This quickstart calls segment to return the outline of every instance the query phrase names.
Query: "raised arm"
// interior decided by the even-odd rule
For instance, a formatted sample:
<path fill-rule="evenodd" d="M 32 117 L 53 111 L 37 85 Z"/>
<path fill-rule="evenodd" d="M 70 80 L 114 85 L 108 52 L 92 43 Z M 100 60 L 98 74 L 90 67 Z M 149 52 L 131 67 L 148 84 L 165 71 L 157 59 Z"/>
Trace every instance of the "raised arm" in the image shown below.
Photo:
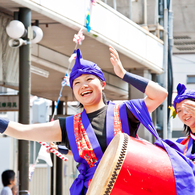
<path fill-rule="evenodd" d="M 148 109 L 149 113 L 153 112 L 166 98 L 168 94 L 167 90 L 159 85 L 159 84 L 152 81 L 149 81 L 149 82 L 146 88 L 145 93 L 148 96 L 145 99 L 145 103 Z"/>
<path fill-rule="evenodd" d="M 145 99 L 145 103 L 148 109 L 149 113 L 150 113 L 156 109 L 166 98 L 168 93 L 166 92 L 168 91 L 156 83 L 143 77 L 130 73 L 129 73 L 124 69 L 119 57 L 118 52 L 111 46 L 109 46 L 109 49 L 111 53 L 111 57 L 110 60 L 113 66 L 115 74 L 122 79 L 132 85 L 139 90 L 146 94 L 147 96 Z"/>
<path fill-rule="evenodd" d="M 58 142 L 60 142 L 62 137 L 61 132 L 59 121 L 60 120 L 54 120 L 56 121 L 45 123 L 36 124 L 24 125 L 16 122 L 10 121 L 7 126 L 7 127 L 3 133 L 9 136 L 13 137 L 17 139 L 28 140 L 34 141 L 49 142 L 53 141 Z"/>

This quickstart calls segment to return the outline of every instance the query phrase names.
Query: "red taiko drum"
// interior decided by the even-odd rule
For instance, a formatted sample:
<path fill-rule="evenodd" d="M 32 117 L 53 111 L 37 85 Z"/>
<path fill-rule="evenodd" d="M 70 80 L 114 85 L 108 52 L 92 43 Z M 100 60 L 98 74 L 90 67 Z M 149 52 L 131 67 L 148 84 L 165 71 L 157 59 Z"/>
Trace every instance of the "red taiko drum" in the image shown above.
<path fill-rule="evenodd" d="M 150 194 L 159 195 L 176 195 L 176 188 L 174 176 L 170 159 L 166 152 L 161 148 L 154 145 L 146 141 L 142 141 L 131 137 L 124 133 L 120 133 L 112 140 L 105 152 L 100 162 L 92 180 L 87 191 L 87 195 L 152 195 Z"/>

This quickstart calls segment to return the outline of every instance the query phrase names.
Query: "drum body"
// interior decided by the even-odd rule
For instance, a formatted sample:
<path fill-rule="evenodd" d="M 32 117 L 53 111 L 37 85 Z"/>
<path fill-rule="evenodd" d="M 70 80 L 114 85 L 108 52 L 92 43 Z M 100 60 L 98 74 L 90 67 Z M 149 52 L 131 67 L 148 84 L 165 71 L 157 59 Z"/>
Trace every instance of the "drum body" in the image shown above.
<path fill-rule="evenodd" d="M 146 141 L 143 141 L 130 137 L 126 134 L 121 133 L 116 136 L 111 142 L 105 152 L 100 162 L 87 192 L 87 195 L 149 195 L 153 194 L 158 195 L 176 195 L 176 188 L 174 176 L 170 159 L 166 152 L 162 149 Z"/>

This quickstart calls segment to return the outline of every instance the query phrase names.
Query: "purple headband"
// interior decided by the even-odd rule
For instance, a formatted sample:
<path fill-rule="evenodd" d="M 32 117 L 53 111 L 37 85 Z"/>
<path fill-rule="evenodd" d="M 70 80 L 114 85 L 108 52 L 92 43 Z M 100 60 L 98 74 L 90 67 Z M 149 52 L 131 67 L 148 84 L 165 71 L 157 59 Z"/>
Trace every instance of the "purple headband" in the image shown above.
<path fill-rule="evenodd" d="M 97 65 L 98 64 L 92 63 L 94 62 L 88 61 L 83 59 L 81 53 L 79 49 L 77 49 L 77 55 L 75 63 L 70 74 L 69 83 L 70 81 L 70 86 L 72 89 L 72 85 L 74 80 L 75 79 L 84 74 L 92 74 L 98 77 L 102 80 L 105 81 L 104 75 L 102 71 Z"/>
<path fill-rule="evenodd" d="M 190 90 L 186 88 L 184 84 L 179 83 L 177 87 L 177 95 L 174 100 L 173 105 L 176 111 L 177 111 L 176 108 L 176 104 L 179 103 L 185 99 L 195 99 L 195 90 Z"/>

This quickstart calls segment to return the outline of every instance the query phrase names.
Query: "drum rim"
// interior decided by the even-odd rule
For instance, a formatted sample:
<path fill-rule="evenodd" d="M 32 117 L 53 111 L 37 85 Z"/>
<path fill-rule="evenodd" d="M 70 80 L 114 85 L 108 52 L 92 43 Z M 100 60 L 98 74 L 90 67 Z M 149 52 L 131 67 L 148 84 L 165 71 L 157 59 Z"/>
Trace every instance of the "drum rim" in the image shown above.
<path fill-rule="evenodd" d="M 107 187 L 104 193 L 102 194 L 105 195 L 110 195 L 111 192 L 113 188 L 119 174 L 122 166 L 125 159 L 126 154 L 127 152 L 127 148 L 129 140 L 129 136 L 127 134 L 123 133 L 124 137 L 121 150 L 119 155 L 118 160 L 114 169 L 113 173 L 112 173 L 107 185 Z"/>

